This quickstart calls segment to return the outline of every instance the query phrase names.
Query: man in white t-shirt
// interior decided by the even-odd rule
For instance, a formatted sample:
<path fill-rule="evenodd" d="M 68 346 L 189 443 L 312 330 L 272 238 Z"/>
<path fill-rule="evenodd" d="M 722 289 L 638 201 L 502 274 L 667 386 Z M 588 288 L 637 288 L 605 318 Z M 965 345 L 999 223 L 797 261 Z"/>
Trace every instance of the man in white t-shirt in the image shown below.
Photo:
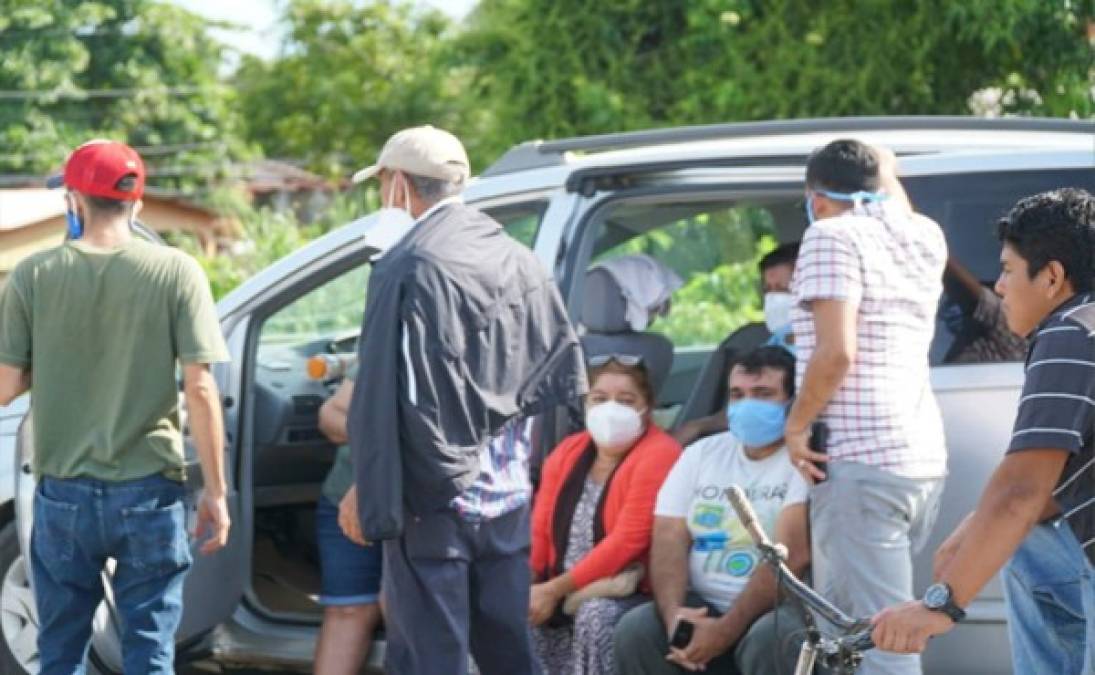
<path fill-rule="evenodd" d="M 730 487 L 737 484 L 745 491 L 767 533 L 789 549 L 788 566 L 798 575 L 808 566 L 809 554 L 805 480 L 788 461 L 782 430 L 794 387 L 794 359 L 784 347 L 766 345 L 750 353 L 732 367 L 729 380 L 728 432 L 707 437 L 689 446 L 661 487 L 656 505 L 650 572 L 655 600 L 628 613 L 616 627 L 615 648 L 621 674 L 671 674 L 703 667 L 713 672 L 750 674 L 792 670 L 801 641 L 791 635 L 802 630 L 802 618 L 791 608 L 777 610 L 777 584 L 774 573 L 762 561 L 727 497 Z M 693 624 L 693 635 L 687 647 L 671 648 L 668 641 L 682 619 Z"/>

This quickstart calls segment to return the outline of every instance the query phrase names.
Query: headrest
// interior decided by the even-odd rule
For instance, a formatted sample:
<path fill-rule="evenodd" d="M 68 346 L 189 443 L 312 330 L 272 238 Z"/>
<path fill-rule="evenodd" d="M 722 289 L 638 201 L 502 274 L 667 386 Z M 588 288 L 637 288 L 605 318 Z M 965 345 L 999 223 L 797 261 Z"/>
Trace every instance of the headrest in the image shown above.
<path fill-rule="evenodd" d="M 587 272 L 584 288 L 584 300 L 581 321 L 589 332 L 608 334 L 631 332 L 631 327 L 627 320 L 627 300 L 615 277 L 606 268 L 596 267 Z"/>

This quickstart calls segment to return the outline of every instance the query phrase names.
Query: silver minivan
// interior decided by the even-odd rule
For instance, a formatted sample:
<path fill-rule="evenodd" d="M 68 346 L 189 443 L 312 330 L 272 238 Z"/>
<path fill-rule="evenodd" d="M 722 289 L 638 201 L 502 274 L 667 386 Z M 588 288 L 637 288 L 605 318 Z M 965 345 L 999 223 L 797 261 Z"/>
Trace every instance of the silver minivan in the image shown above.
<path fill-rule="evenodd" d="M 1022 196 L 1058 187 L 1077 186 L 1095 192 L 1095 123 L 1062 120 L 941 118 L 862 118 L 765 122 L 670 129 L 522 144 L 510 150 L 469 185 L 464 199 L 495 217 L 554 274 L 577 324 L 591 308 L 582 303 L 586 271 L 598 260 L 626 253 L 647 253 L 668 265 L 685 280 L 670 314 L 650 327 L 674 343 L 673 367 L 660 395 L 657 417 L 667 427 L 717 410 L 709 390 L 720 344 L 727 335 L 761 319 L 755 261 L 775 244 L 800 240 L 806 225 L 802 204 L 804 163 L 809 151 L 837 137 L 852 137 L 889 146 L 901 156 L 902 178 L 915 205 L 944 228 L 952 256 L 985 284 L 997 276 L 999 250 L 993 223 Z M 353 352 L 360 326 L 371 260 L 397 237 L 367 216 L 316 240 L 248 280 L 217 305 L 233 361 L 214 369 L 224 397 L 233 532 L 228 547 L 213 557 L 199 558 L 187 580 L 184 618 L 177 637 L 179 659 L 308 670 L 320 618 L 313 509 L 335 449 L 317 429 L 317 410 L 338 382 L 309 379 L 305 364 L 312 355 Z M 949 476 L 937 527 L 928 549 L 917 558 L 917 589 L 930 582 L 930 552 L 973 506 L 1006 445 L 1022 379 L 1021 362 L 954 363 L 950 352 L 955 337 L 941 317 L 931 352 L 933 385 L 944 413 L 950 457 Z M 33 450 L 26 418 L 17 430 L 26 398 L 0 411 L 0 453 L 11 452 L 11 483 L 0 486 L 0 635 L 0 673 L 35 672 L 36 617 L 23 552 L 27 550 L 34 483 L 28 467 Z M 924 660 L 927 673 L 1010 673 L 1001 588 L 994 581 L 970 607 L 969 620 L 931 646 Z M 120 671 L 117 619 L 109 592 L 96 618 L 91 662 L 101 672 Z M 551 448 L 568 428 L 562 410 L 538 426 L 537 449 Z M 384 650 L 381 637 L 370 661 L 378 667 Z"/>

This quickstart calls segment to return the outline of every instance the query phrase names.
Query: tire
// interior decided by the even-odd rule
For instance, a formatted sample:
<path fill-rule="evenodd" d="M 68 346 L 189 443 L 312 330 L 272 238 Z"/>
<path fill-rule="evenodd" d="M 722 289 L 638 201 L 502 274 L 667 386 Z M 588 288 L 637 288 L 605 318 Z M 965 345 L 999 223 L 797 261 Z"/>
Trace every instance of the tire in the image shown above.
<path fill-rule="evenodd" d="M 16 523 L 12 520 L 0 528 L 0 675 L 37 675 L 39 668 L 37 644 L 38 624 L 37 612 L 24 559 L 19 549 Z M 89 654 L 88 675 L 105 675 L 111 672 L 103 666 L 93 650 Z"/>
<path fill-rule="evenodd" d="M 37 612 L 24 559 L 20 553 L 16 526 L 13 519 L 0 528 L 0 597 L 0 675 L 32 675 L 38 672 L 37 634 L 38 622 Z"/>

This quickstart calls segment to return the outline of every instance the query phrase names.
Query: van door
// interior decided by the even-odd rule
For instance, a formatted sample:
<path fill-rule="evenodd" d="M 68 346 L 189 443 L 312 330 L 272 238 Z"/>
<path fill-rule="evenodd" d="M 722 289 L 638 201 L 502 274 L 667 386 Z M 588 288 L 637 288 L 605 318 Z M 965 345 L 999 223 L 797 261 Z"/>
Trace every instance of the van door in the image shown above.
<path fill-rule="evenodd" d="M 915 588 L 924 589 L 931 581 L 931 554 L 977 504 L 983 489 L 1008 446 L 1024 376 L 1025 344 L 1008 341 L 988 341 L 994 327 L 974 325 L 968 305 L 964 311 L 959 296 L 967 293 L 947 275 L 931 352 L 932 384 L 943 415 L 948 449 L 948 478 L 935 527 L 926 548 L 914 559 Z M 1030 153 L 1028 157 L 1010 157 L 1007 166 L 993 166 L 994 161 L 971 161 L 955 170 L 929 158 L 910 158 L 902 162 L 908 176 L 903 181 L 916 208 L 938 222 L 946 234 L 951 262 L 961 267 L 986 290 L 991 289 L 1000 271 L 996 222 L 1023 197 L 1063 187 L 1079 187 L 1095 193 L 1095 156 L 1089 153 L 1054 159 L 1045 154 Z M 968 619 L 956 630 L 936 640 L 924 656 L 925 669 L 957 673 L 1006 672 L 1010 653 L 1005 628 L 1004 590 L 995 576 L 968 609 Z M 968 644 L 979 644 L 978 650 L 968 650 Z"/>

